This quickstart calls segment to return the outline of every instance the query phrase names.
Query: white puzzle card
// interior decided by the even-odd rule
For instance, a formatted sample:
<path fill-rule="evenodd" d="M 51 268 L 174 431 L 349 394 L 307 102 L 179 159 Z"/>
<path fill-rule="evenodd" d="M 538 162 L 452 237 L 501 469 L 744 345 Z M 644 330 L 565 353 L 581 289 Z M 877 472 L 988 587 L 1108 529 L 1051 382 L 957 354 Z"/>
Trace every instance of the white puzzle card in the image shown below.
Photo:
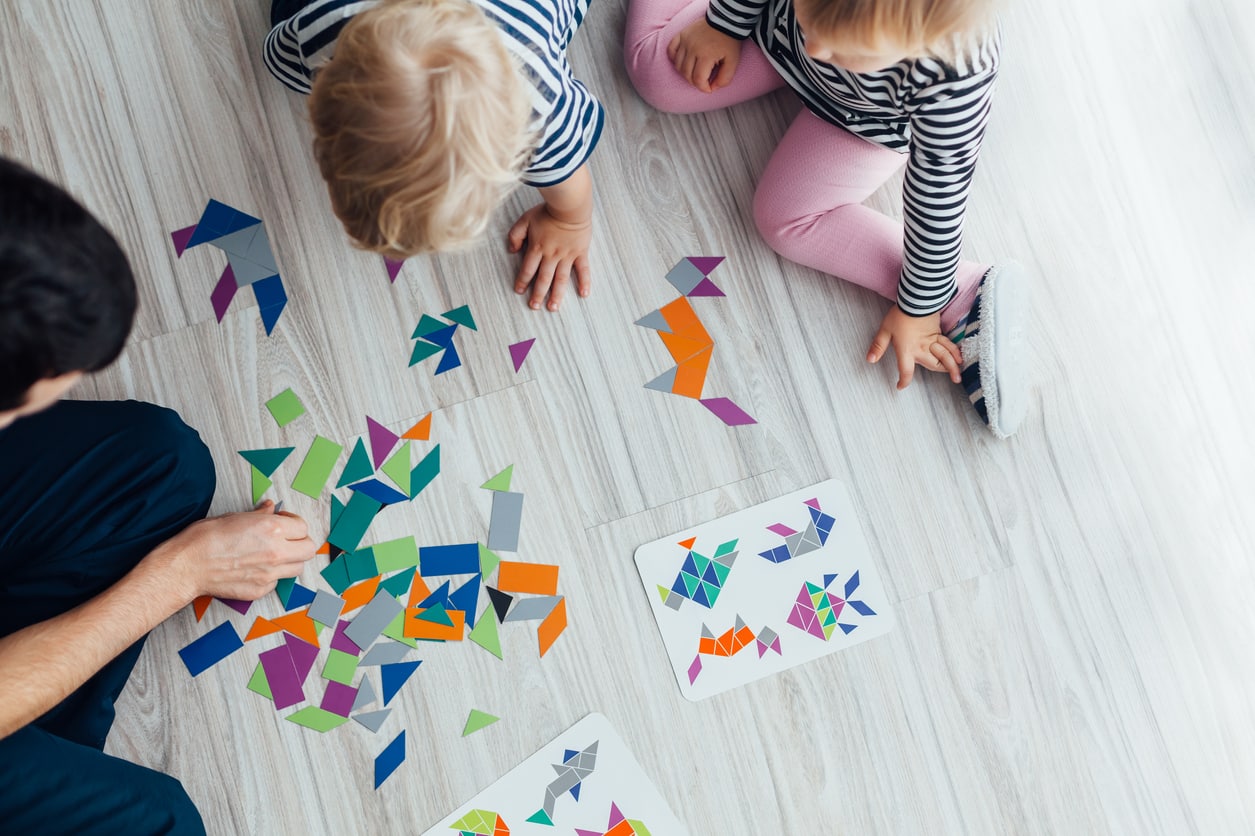
<path fill-rule="evenodd" d="M 590 714 L 427 831 L 423 836 L 550 836 L 573 833 L 577 836 L 686 836 L 690 832 L 677 819 L 614 728 L 602 714 Z"/>
<path fill-rule="evenodd" d="M 843 483 L 830 480 L 638 547 L 635 559 L 681 691 L 686 699 L 697 701 L 879 636 L 891 630 L 895 620 Z"/>

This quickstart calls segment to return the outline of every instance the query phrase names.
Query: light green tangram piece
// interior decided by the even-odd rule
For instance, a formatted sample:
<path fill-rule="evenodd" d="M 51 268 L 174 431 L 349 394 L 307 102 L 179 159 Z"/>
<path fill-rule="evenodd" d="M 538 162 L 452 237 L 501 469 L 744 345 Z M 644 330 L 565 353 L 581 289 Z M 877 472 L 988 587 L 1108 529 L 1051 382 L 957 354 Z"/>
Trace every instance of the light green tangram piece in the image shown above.
<path fill-rule="evenodd" d="M 472 709 L 469 714 L 463 731 L 461 736 L 465 737 L 499 721 L 499 717 L 480 711 L 476 709 Z"/>
<path fill-rule="evenodd" d="M 641 820 L 627 819 L 627 822 L 634 832 L 635 836 L 651 836 L 650 832 Z"/>
<path fill-rule="evenodd" d="M 260 662 L 259 662 L 247 685 L 248 690 L 252 691 L 268 699 L 273 701 L 273 696 L 263 668 Z"/>
<path fill-rule="evenodd" d="M 496 812 L 480 809 L 473 809 L 449 827 L 450 829 L 459 830 L 465 836 L 493 836 L 499 816 Z"/>
<path fill-rule="evenodd" d="M 512 464 L 484 483 L 480 488 L 496 491 L 509 492 L 511 483 L 513 466 Z"/>
<path fill-rule="evenodd" d="M 305 407 L 292 390 L 288 388 L 267 401 L 265 405 L 272 415 L 279 427 L 283 427 L 307 412 Z"/>
<path fill-rule="evenodd" d="M 404 635 L 404 626 L 405 612 L 403 611 L 398 613 L 384 630 L 382 634 L 389 638 L 404 644 L 412 648 L 417 648 L 418 640 L 412 637 L 408 637 Z"/>
<path fill-rule="evenodd" d="M 290 721 L 302 726 L 324 733 L 339 726 L 348 721 L 349 717 L 342 717 L 316 706 L 308 706 L 284 718 Z"/>
<path fill-rule="evenodd" d="M 419 552 L 413 534 L 399 539 L 374 544 L 373 550 L 376 566 L 379 573 L 386 574 L 417 566 L 419 559 Z"/>
<path fill-rule="evenodd" d="M 360 659 L 348 653 L 333 648 L 329 652 L 322 673 L 323 678 L 346 685 L 351 685 Z"/>
<path fill-rule="evenodd" d="M 264 494 L 273 484 L 271 479 L 265 474 L 254 466 L 251 466 L 251 488 L 253 505 L 256 505 Z"/>
<path fill-rule="evenodd" d="M 407 441 L 385 462 L 381 469 L 384 474 L 391 478 L 401 492 L 409 496 L 411 487 L 411 444 Z"/>
<path fill-rule="evenodd" d="M 496 620 L 492 613 L 491 604 L 479 618 L 468 636 L 470 640 L 492 653 L 499 659 L 503 659 L 503 655 Z"/>
<path fill-rule="evenodd" d="M 481 573 L 481 577 L 486 579 L 497 567 L 501 559 L 483 544 L 479 544 L 479 557 Z"/>

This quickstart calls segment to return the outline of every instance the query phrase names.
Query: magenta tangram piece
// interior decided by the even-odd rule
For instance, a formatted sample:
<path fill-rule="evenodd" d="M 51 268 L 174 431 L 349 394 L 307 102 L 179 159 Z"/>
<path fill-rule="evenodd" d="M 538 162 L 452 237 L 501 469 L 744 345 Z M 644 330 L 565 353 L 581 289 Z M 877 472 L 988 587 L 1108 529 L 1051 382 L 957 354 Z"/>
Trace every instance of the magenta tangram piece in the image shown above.
<path fill-rule="evenodd" d="M 284 638 L 300 683 L 304 683 L 310 672 L 318 655 L 318 648 L 286 632 Z"/>
<path fill-rule="evenodd" d="M 385 256 L 383 259 L 386 267 L 387 272 L 389 277 L 390 283 L 394 283 L 401 269 L 404 264 L 404 260 L 394 260 Z"/>
<path fill-rule="evenodd" d="M 691 686 L 692 685 L 702 670 L 702 664 L 700 655 L 697 655 L 687 671 Z"/>
<path fill-rule="evenodd" d="M 396 444 L 399 438 L 396 434 L 378 422 L 368 416 L 367 420 L 373 460 L 376 468 L 381 467 L 388 455 Z"/>
<path fill-rule="evenodd" d="M 218 598 L 221 602 L 242 615 L 247 613 L 253 602 L 234 599 L 226 599 Z"/>
<path fill-rule="evenodd" d="M 329 681 L 320 706 L 324 710 L 342 717 L 348 717 L 357 694 L 357 688 L 333 681 Z"/>
<path fill-rule="evenodd" d="M 708 278 L 704 278 L 686 295 L 690 297 L 723 297 L 726 295 Z"/>
<path fill-rule="evenodd" d="M 822 511 L 819 502 L 817 498 L 810 498 L 812 499 L 805 500 L 804 504 L 817 510 Z"/>
<path fill-rule="evenodd" d="M 259 658 L 272 693 L 276 711 L 305 700 L 300 678 L 299 680 L 289 648 L 285 645 L 260 653 Z"/>
<path fill-rule="evenodd" d="M 777 523 L 767 527 L 769 531 L 777 534 L 782 537 L 787 537 L 797 533 L 797 531 L 782 523 Z"/>
<path fill-rule="evenodd" d="M 331 643 L 331 648 L 355 656 L 359 656 L 362 650 L 345 635 L 344 631 L 350 622 L 346 620 L 340 620 L 337 625 Z"/>
<path fill-rule="evenodd" d="M 219 281 L 211 294 L 211 301 L 217 321 L 221 322 L 238 289 L 232 268 L 229 264 L 225 269 Z"/>
<path fill-rule="evenodd" d="M 516 373 L 519 372 L 535 341 L 535 337 L 510 345 L 509 350 Z"/>
<path fill-rule="evenodd" d="M 758 423 L 755 419 L 729 399 L 724 397 L 702 399 L 701 402 L 704 406 L 718 417 L 728 426 L 737 426 Z"/>
<path fill-rule="evenodd" d="M 181 257 L 198 225 L 194 225 L 177 230 L 171 233 L 171 237 L 175 247 L 177 257 Z"/>
<path fill-rule="evenodd" d="M 708 275 L 726 258 L 721 256 L 713 257 L 703 257 L 691 256 L 687 259 L 704 275 Z"/>

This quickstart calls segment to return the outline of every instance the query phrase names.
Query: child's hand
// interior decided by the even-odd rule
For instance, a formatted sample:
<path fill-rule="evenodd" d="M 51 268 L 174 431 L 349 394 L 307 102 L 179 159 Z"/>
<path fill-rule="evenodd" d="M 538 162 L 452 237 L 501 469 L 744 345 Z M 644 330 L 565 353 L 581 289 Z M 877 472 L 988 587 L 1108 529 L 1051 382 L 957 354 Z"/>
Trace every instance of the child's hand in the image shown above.
<path fill-rule="evenodd" d="M 910 316 L 894 305 L 885 316 L 868 352 L 867 359 L 869 363 L 877 363 L 892 343 L 900 370 L 897 390 L 905 389 L 912 381 L 916 364 L 933 371 L 946 371 L 955 384 L 961 382 L 960 365 L 962 359 L 960 349 L 940 332 L 940 313 L 919 317 Z"/>
<path fill-rule="evenodd" d="M 522 295 L 530 284 L 532 289 L 529 304 L 532 309 L 539 309 L 545 297 L 549 296 L 548 310 L 558 311 L 574 269 L 577 293 L 582 297 L 588 296 L 591 286 L 588 256 L 592 230 L 591 219 L 580 222 L 566 222 L 554 217 L 545 203 L 541 203 L 524 213 L 508 233 L 509 252 L 518 252 L 527 244 L 522 263 L 515 279 L 514 291 Z"/>
<path fill-rule="evenodd" d="M 667 48 L 668 57 L 677 71 L 698 90 L 709 93 L 731 84 L 741 54 L 742 42 L 714 29 L 703 17 L 688 26 L 672 39 Z"/>

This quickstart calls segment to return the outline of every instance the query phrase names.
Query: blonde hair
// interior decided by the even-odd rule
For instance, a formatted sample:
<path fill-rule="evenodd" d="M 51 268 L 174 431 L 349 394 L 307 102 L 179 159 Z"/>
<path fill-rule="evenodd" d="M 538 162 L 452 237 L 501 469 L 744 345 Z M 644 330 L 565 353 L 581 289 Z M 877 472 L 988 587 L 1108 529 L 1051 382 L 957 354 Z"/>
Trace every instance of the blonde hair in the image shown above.
<path fill-rule="evenodd" d="M 479 9 L 463 0 L 389 0 L 354 17 L 339 34 L 333 59 L 315 74 L 308 106 L 315 134 L 313 152 L 327 184 L 334 212 L 358 246 L 395 258 L 467 245 L 481 234 L 493 212 L 516 183 L 533 141 L 528 125 L 532 111 L 523 81 L 493 25 Z"/>
<path fill-rule="evenodd" d="M 990 29 L 998 0 L 794 0 L 807 11 L 810 22 L 817 32 L 839 33 L 857 38 L 867 43 L 876 43 L 887 37 L 906 45 L 914 46 L 943 58 L 954 59 L 974 46 Z"/>

